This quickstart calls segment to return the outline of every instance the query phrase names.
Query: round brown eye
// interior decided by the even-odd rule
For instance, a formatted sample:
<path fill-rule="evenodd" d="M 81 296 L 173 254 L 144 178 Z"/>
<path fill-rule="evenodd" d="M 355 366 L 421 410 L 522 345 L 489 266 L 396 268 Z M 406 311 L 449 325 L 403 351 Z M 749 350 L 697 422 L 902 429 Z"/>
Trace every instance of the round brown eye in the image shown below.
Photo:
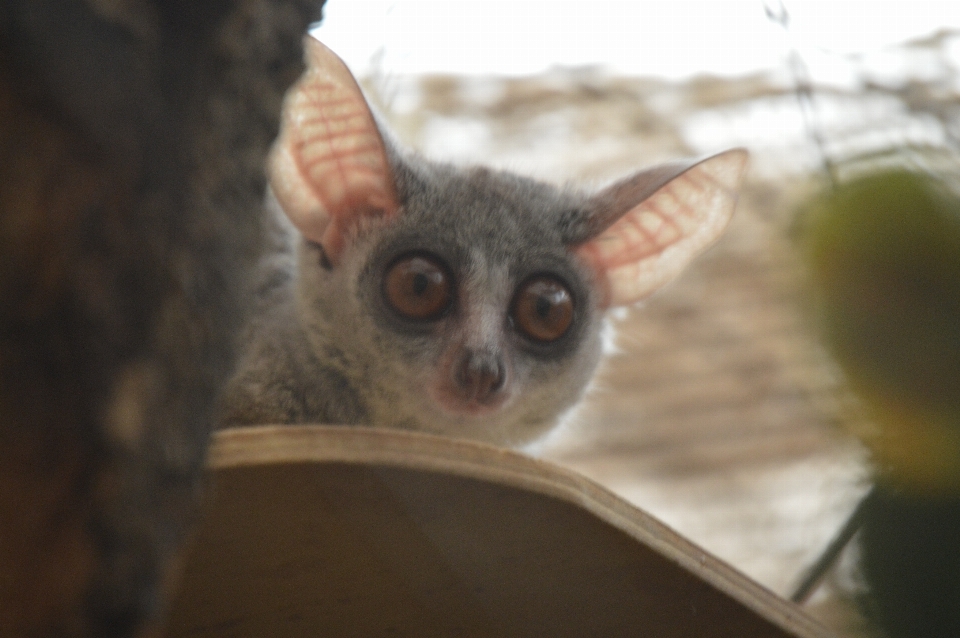
<path fill-rule="evenodd" d="M 389 267 L 384 280 L 384 291 L 387 300 L 394 310 L 402 316 L 410 319 L 427 320 L 436 318 L 449 306 L 452 298 L 451 281 L 444 266 L 437 260 L 427 256 L 415 255 L 402 258 L 396 261 Z"/>
<path fill-rule="evenodd" d="M 546 342 L 557 340 L 565 334 L 573 320 L 574 306 L 571 293 L 560 281 L 547 277 L 536 277 L 524 283 L 519 290 L 512 308 L 512 316 L 516 327 L 531 339 Z"/>

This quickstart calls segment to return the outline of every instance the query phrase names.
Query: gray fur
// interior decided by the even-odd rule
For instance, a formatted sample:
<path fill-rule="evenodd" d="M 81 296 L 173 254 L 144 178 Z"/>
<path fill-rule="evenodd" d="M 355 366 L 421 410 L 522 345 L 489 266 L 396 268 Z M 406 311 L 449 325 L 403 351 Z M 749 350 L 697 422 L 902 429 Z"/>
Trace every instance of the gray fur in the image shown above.
<path fill-rule="evenodd" d="M 603 317 L 589 270 L 575 258 L 565 240 L 572 224 L 582 224 L 592 202 L 580 194 L 511 174 L 482 168 L 459 169 L 400 152 L 388 138 L 388 151 L 402 208 L 393 220 L 371 219 L 355 227 L 335 268 L 325 267 L 322 249 L 299 238 L 292 227 L 285 226 L 293 240 L 264 267 L 264 277 L 273 283 L 260 291 L 263 308 L 248 334 L 249 347 L 224 399 L 224 425 L 311 422 L 372 425 L 417 430 L 516 446 L 538 438 L 579 400 L 600 358 Z M 430 396 L 441 355 L 457 340 L 472 348 L 498 354 L 510 361 L 509 398 L 502 408 L 484 417 L 445 413 Z M 457 283 L 453 311 L 425 328 L 409 325 L 394 315 L 383 300 L 380 278 L 395 257 L 413 251 L 427 251 L 443 258 Z M 507 314 L 517 285 L 533 274 L 555 273 L 568 284 L 577 304 L 573 324 L 563 338 L 551 344 L 533 344 L 513 330 Z"/>

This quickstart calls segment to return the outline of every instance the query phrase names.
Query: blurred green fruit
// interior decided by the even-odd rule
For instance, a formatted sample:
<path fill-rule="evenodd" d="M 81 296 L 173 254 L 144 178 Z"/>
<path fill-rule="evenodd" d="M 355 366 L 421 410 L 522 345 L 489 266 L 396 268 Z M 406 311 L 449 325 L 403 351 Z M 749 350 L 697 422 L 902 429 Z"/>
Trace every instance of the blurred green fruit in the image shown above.
<path fill-rule="evenodd" d="M 860 177 L 826 192 L 813 202 L 803 216 L 803 246 L 813 282 L 817 313 L 823 337 L 879 429 L 865 438 L 875 455 L 880 475 L 906 489 L 940 493 L 960 493 L 960 197 L 931 175 L 903 170 L 889 170 Z"/>

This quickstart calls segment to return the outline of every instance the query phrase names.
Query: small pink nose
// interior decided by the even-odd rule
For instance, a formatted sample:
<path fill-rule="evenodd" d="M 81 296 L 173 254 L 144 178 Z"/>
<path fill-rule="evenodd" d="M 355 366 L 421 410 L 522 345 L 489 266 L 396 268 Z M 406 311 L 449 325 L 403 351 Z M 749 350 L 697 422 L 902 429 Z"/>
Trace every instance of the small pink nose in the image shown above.
<path fill-rule="evenodd" d="M 505 367 L 501 359 L 497 354 L 487 351 L 476 352 L 467 350 L 464 354 L 455 372 L 455 379 L 457 387 L 462 391 L 465 399 L 483 403 L 491 402 L 505 386 L 506 376 Z"/>

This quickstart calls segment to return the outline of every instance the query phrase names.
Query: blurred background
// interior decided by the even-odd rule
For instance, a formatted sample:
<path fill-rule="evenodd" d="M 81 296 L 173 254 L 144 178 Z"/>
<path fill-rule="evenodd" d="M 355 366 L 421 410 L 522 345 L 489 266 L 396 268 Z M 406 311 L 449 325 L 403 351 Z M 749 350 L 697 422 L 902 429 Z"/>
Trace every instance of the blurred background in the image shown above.
<path fill-rule="evenodd" d="M 737 213 L 726 235 L 677 282 L 637 309 L 616 317 L 616 347 L 579 414 L 532 452 L 586 474 L 781 595 L 788 596 L 868 490 L 876 468 L 865 434 L 882 426 L 851 387 L 851 369 L 836 362 L 817 312 L 817 285 L 807 274 L 802 213 L 865 157 L 894 157 L 922 171 L 953 175 L 960 128 L 960 2 L 603 2 L 460 1 L 456 2 L 329 0 L 316 36 L 346 60 L 402 141 L 431 157 L 461 163 L 483 163 L 558 182 L 597 186 L 653 163 L 746 145 L 753 158 Z M 810 612 L 845 636 L 869 635 L 861 609 L 853 603 L 864 587 L 848 566 L 858 558 L 851 549 L 805 605 Z"/>

